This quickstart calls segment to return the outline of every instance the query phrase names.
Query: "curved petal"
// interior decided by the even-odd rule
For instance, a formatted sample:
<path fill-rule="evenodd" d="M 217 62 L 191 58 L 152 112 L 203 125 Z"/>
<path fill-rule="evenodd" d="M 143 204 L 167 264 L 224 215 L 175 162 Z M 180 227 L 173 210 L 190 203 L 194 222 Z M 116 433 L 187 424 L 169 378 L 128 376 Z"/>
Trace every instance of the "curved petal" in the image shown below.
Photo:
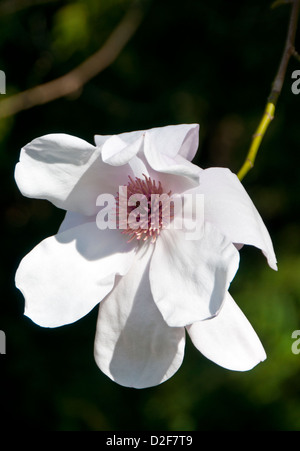
<path fill-rule="evenodd" d="M 104 162 L 113 166 L 120 166 L 125 164 L 129 162 L 132 158 L 136 156 L 139 151 L 141 150 L 143 142 L 143 134 L 132 143 L 128 144 L 121 139 L 119 135 L 114 135 L 107 140 L 103 145 L 102 150 L 102 158 Z"/>
<path fill-rule="evenodd" d="M 128 164 L 131 168 L 135 176 L 142 178 L 144 174 L 164 183 L 168 189 L 177 194 L 193 187 L 198 183 L 198 175 L 201 169 L 188 160 L 195 155 L 198 145 L 198 138 L 199 126 L 196 124 L 169 126 L 111 136 L 104 142 L 102 150 L 102 157 L 104 162 L 110 165 L 117 166 Z M 102 143 L 103 137 L 99 136 L 95 137 L 96 143 Z"/>
<path fill-rule="evenodd" d="M 137 130 L 139 131 L 126 132 L 116 135 L 96 135 L 95 134 L 94 139 L 96 146 L 101 146 L 109 139 L 117 136 L 121 141 L 127 145 L 129 145 L 133 143 L 138 139 L 139 139 L 144 132 L 144 130 Z"/>
<path fill-rule="evenodd" d="M 92 215 L 97 213 L 96 200 L 100 193 L 107 193 L 116 194 L 118 185 L 126 185 L 128 175 L 132 173 L 129 167 L 125 166 L 121 172 L 119 168 L 104 164 L 101 157 L 101 149 L 94 146 L 79 138 L 64 134 L 52 134 L 35 139 L 21 150 L 20 160 L 15 169 L 15 176 L 16 182 L 22 194 L 28 197 L 49 200 L 57 207 L 86 215 Z"/>
<path fill-rule="evenodd" d="M 169 229 L 163 231 L 157 240 L 150 268 L 150 281 L 153 297 L 166 322 L 171 326 L 178 327 L 188 325 L 200 320 L 206 319 L 215 315 L 219 310 L 227 290 L 239 266 L 239 254 L 234 245 L 210 224 L 205 224 L 202 238 L 197 240 L 186 239 L 186 234 L 181 230 Z"/>
<path fill-rule="evenodd" d="M 241 371 L 246 371 L 251 369 L 261 361 L 265 360 L 266 356 L 264 349 L 256 333 L 250 323 L 229 294 L 228 292 L 222 307 L 218 315 L 214 318 L 203 321 L 197 322 L 186 328 L 194 345 L 203 355 L 217 364 L 230 370 Z"/>
<path fill-rule="evenodd" d="M 128 142 L 120 137 L 124 135 L 112 135 L 104 144 L 102 150 L 102 157 L 104 162 L 112 166 L 122 166 L 127 165 L 131 172 L 127 171 L 129 175 L 143 179 L 144 175 L 155 177 L 152 171 L 144 157 L 142 150 L 144 141 L 144 133 L 133 132 L 129 134 L 132 139 L 136 137 L 135 141 Z M 126 183 L 129 182 L 127 178 Z"/>
<path fill-rule="evenodd" d="M 149 262 L 152 252 L 152 245 L 141 249 L 136 259 L 135 263 L 127 274 L 119 280 L 112 292 L 106 297 L 100 305 L 95 343 L 95 359 L 100 369 L 110 378 L 121 385 L 129 387 L 142 388 L 158 385 L 168 379 L 177 371 L 181 364 L 184 356 L 185 334 L 184 328 L 171 328 L 165 323 L 152 298 L 149 282 Z"/>
<path fill-rule="evenodd" d="M 205 204 L 205 219 L 211 222 L 226 236 L 233 242 L 236 243 L 252 245 L 260 249 L 266 257 L 271 268 L 277 270 L 276 258 L 270 236 L 266 227 L 262 219 L 249 196 L 237 177 L 229 169 L 221 168 L 209 168 L 201 172 L 199 191 L 204 194 Z"/>
<path fill-rule="evenodd" d="M 185 159 L 191 161 L 194 157 L 198 148 L 199 132 L 199 124 L 180 124 L 178 125 L 173 125 L 162 127 L 158 127 L 147 130 L 140 130 L 131 132 L 127 132 L 116 135 L 95 135 L 94 139 L 97 146 L 99 146 L 111 138 L 116 139 L 116 136 L 120 140 L 119 142 L 120 150 L 122 150 L 122 142 L 129 146 L 141 138 L 146 132 L 151 135 L 154 145 L 158 152 L 174 158 L 175 156 L 180 155 Z"/>
<path fill-rule="evenodd" d="M 149 164 L 155 171 L 189 178 L 195 181 L 198 181 L 199 174 L 202 170 L 197 166 L 193 164 L 183 156 L 180 153 L 181 147 L 186 148 L 184 144 L 184 137 L 187 134 L 185 129 L 185 135 L 180 127 L 173 126 L 175 127 L 165 127 L 165 133 L 161 133 L 160 129 L 154 129 L 158 132 L 150 131 L 146 131 L 144 138 L 144 154 Z M 187 153 L 186 149 L 183 153 Z M 190 139 L 187 140 L 190 144 Z"/>
<path fill-rule="evenodd" d="M 99 230 L 94 222 L 91 222 L 68 229 L 63 232 L 44 240 L 31 251 L 21 262 L 16 274 L 16 285 L 24 295 L 25 301 L 25 315 L 41 326 L 48 327 L 55 327 L 74 322 L 84 316 L 98 303 L 102 300 L 113 287 L 116 274 L 124 275 L 129 269 L 134 259 L 135 253 L 135 246 L 126 242 L 122 234 L 117 230 Z"/>
<path fill-rule="evenodd" d="M 146 134 L 150 136 L 153 147 L 157 152 L 158 154 L 162 154 L 174 158 L 179 155 L 184 159 L 191 161 L 194 157 L 198 148 L 199 130 L 199 124 L 180 124 L 178 125 L 172 125 L 158 128 L 154 128 L 146 131 Z"/>

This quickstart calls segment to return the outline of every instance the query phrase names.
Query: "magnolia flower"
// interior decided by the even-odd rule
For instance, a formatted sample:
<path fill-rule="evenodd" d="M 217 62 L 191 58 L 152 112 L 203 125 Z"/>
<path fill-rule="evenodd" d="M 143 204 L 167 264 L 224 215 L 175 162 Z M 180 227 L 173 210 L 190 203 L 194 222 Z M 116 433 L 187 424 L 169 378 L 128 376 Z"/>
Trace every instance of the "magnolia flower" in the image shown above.
<path fill-rule="evenodd" d="M 100 302 L 94 350 L 95 360 L 101 370 L 114 381 L 124 386 L 142 388 L 157 385 L 167 380 L 177 371 L 183 361 L 186 331 L 197 349 L 205 356 L 224 368 L 240 371 L 248 370 L 266 358 L 263 347 L 253 328 L 227 291 L 239 265 L 239 249 L 244 243 L 261 249 L 271 268 L 276 269 L 276 260 L 270 236 L 260 216 L 236 175 L 224 168 L 201 169 L 192 163 L 198 146 L 198 124 L 171 126 L 110 136 L 95 136 L 95 146 L 75 137 L 63 134 L 50 134 L 34 140 L 23 148 L 15 172 L 15 180 L 24 196 L 48 200 L 59 208 L 66 210 L 66 215 L 57 234 L 42 241 L 20 263 L 16 276 L 16 285 L 25 297 L 25 315 L 42 327 L 56 327 L 72 323 L 86 315 Z M 133 205 L 120 209 L 119 187 L 126 187 L 128 195 L 144 195 L 148 201 L 143 207 L 144 214 L 151 213 L 149 201 L 151 195 L 202 196 L 204 203 L 204 218 L 196 217 L 193 209 L 187 209 L 187 223 L 181 228 L 172 227 L 175 217 L 173 208 L 168 226 L 164 226 L 161 209 L 158 216 L 158 225 L 155 229 L 148 218 L 147 227 L 142 227 L 142 213 L 136 221 L 136 227 L 131 224 L 121 229 L 119 220 L 116 227 L 101 227 L 97 219 L 105 207 L 98 196 L 104 194 L 116 201 L 115 216 L 125 215 L 125 220 L 133 210 Z M 201 235 L 188 240 L 186 224 L 201 220 Z"/>

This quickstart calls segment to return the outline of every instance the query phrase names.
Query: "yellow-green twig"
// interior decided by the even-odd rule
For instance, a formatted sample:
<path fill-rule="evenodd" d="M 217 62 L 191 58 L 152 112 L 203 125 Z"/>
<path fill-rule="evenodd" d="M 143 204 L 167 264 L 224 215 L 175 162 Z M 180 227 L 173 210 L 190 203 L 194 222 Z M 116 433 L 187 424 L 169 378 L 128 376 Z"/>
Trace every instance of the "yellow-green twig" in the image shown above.
<path fill-rule="evenodd" d="M 249 170 L 253 168 L 255 160 L 260 144 L 267 129 L 270 123 L 274 117 L 275 109 L 275 104 L 268 102 L 258 127 L 254 135 L 253 134 L 251 145 L 248 153 L 244 163 L 237 175 L 240 180 L 242 180 Z"/>
<path fill-rule="evenodd" d="M 249 171 L 253 168 L 255 159 L 263 137 L 265 134 L 268 127 L 274 116 L 276 103 L 281 92 L 288 64 L 289 60 L 292 55 L 298 55 L 294 46 L 298 20 L 300 4 L 300 0 L 290 0 L 292 7 L 286 41 L 282 57 L 280 63 L 278 71 L 272 85 L 272 89 L 267 102 L 262 118 L 256 131 L 252 138 L 251 144 L 246 158 L 242 166 L 237 175 L 241 181 Z M 288 1 L 278 1 L 277 3 L 288 3 Z"/>

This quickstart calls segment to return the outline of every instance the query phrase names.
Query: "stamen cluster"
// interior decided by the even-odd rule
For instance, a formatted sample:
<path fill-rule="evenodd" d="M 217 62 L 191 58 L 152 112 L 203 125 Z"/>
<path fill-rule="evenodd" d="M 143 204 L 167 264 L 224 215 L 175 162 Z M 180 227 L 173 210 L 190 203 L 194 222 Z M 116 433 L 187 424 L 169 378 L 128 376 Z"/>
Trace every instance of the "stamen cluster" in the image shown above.
<path fill-rule="evenodd" d="M 121 233 L 129 235 L 129 243 L 135 239 L 139 241 L 147 241 L 150 237 L 153 244 L 159 235 L 161 229 L 167 225 L 172 217 L 172 210 L 170 213 L 170 204 L 169 199 L 172 192 L 164 193 L 163 188 L 160 181 L 157 182 L 144 174 L 144 180 L 137 177 L 134 180 L 130 175 L 124 196 L 119 193 L 116 196 L 117 229 L 122 229 Z"/>

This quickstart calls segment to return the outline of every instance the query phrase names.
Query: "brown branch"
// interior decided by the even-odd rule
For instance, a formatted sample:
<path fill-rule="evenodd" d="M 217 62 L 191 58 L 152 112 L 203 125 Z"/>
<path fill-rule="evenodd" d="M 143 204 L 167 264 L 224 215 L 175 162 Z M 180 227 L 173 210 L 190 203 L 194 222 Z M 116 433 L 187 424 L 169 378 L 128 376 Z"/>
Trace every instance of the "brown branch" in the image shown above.
<path fill-rule="evenodd" d="M 288 64 L 291 57 L 293 54 L 295 57 L 295 40 L 297 28 L 300 4 L 300 0 L 285 1 L 293 4 L 291 12 L 285 45 L 278 71 L 273 82 L 270 94 L 268 98 L 267 103 L 258 127 L 252 138 L 251 145 L 245 160 L 237 175 L 241 181 L 245 176 L 254 166 L 255 159 L 262 140 L 267 130 L 269 125 L 274 118 L 275 108 L 278 98 L 282 90 L 283 85 Z"/>
<path fill-rule="evenodd" d="M 124 17 L 108 38 L 104 44 L 99 50 L 70 72 L 56 79 L 29 89 L 4 99 L 0 103 L 0 118 L 11 116 L 19 112 L 69 95 L 81 89 L 87 82 L 109 66 L 118 56 L 127 43 L 134 34 L 141 22 L 143 15 L 141 9 L 133 8 L 126 13 Z"/>
<path fill-rule="evenodd" d="M 283 53 L 280 63 L 278 71 L 272 85 L 272 89 L 267 102 L 273 103 L 275 106 L 281 92 L 284 81 L 287 68 L 291 56 L 295 54 L 295 39 L 298 21 L 299 14 L 300 0 L 294 0 L 291 2 L 293 5 L 291 11 L 289 26 L 287 36 Z"/>

